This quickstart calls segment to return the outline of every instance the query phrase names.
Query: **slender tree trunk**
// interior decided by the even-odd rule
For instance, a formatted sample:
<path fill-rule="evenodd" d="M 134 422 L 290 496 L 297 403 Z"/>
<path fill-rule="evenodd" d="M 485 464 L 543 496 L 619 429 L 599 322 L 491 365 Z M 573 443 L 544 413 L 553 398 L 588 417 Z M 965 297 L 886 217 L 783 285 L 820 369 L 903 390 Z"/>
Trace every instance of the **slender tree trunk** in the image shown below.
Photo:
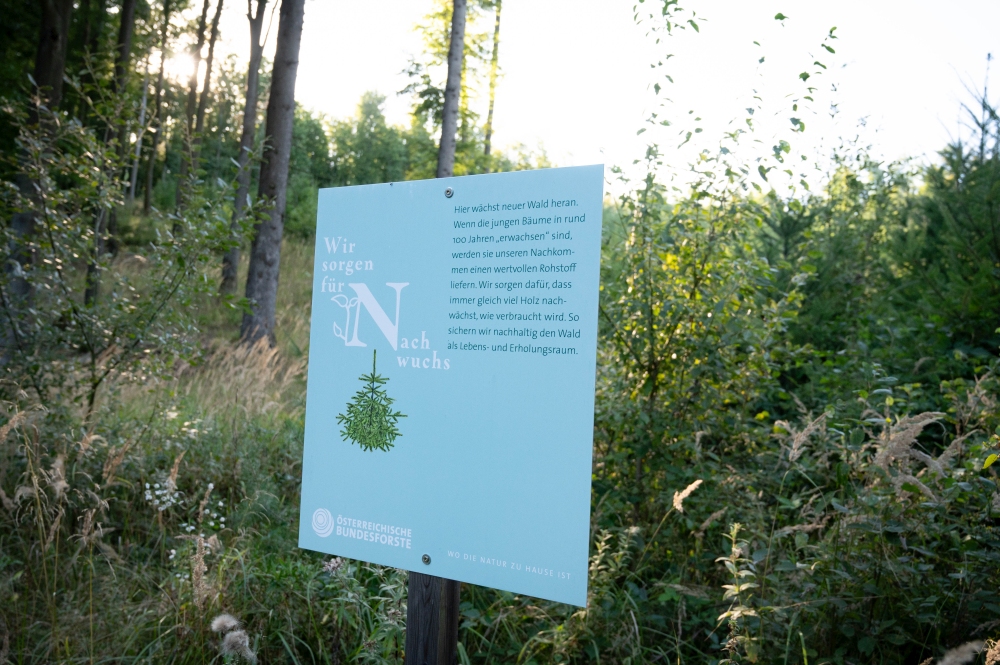
<path fill-rule="evenodd" d="M 498 74 L 498 57 L 500 30 L 501 8 L 502 0 L 495 0 L 495 21 L 489 83 L 489 106 L 487 119 L 485 127 L 485 141 L 484 154 L 488 159 L 491 154 L 491 143 L 493 131 L 493 123 L 496 85 Z M 487 159 L 487 173 L 491 171 L 491 160 Z"/>
<path fill-rule="evenodd" d="M 128 65 L 131 53 L 133 39 L 136 4 L 136 0 L 122 0 L 119 31 L 116 47 L 114 70 L 114 84 L 113 91 L 117 93 L 122 92 L 125 88 L 129 71 Z"/>
<path fill-rule="evenodd" d="M 440 178 L 453 176 L 456 147 L 456 136 L 458 121 L 459 103 L 464 55 L 464 42 L 466 22 L 466 0 L 454 0 L 448 59 L 448 69 L 442 120 L 442 133 L 440 143 L 436 176 Z"/>
<path fill-rule="evenodd" d="M 246 297 L 251 301 L 251 311 L 243 317 L 241 336 L 247 344 L 266 336 L 273 344 L 275 340 L 275 314 L 289 164 L 295 105 L 294 93 L 304 13 L 304 0 L 282 0 L 276 48 L 266 120 L 267 151 L 262 161 L 258 193 L 273 203 L 270 214 L 258 225 L 252 242 L 246 290 Z"/>
<path fill-rule="evenodd" d="M 201 135 L 204 129 L 204 123 L 208 101 L 211 91 L 211 81 L 215 47 L 219 29 L 219 22 L 223 8 L 224 0 L 218 0 L 215 14 L 211 26 L 206 61 L 206 72 L 197 109 L 194 136 L 195 149 L 193 158 L 196 166 L 201 142 Z"/>
<path fill-rule="evenodd" d="M 164 67 L 166 56 L 166 45 L 169 29 L 171 5 L 171 0 L 163 0 L 163 22 L 159 48 L 161 57 L 154 99 L 154 109 L 152 127 L 153 134 L 151 148 L 147 168 L 143 211 L 146 216 L 151 212 L 151 201 L 158 146 L 162 132 L 162 125 L 161 118 L 162 108 L 161 104 L 164 78 Z"/>
<path fill-rule="evenodd" d="M 146 128 L 146 120 L 148 96 L 149 76 L 149 65 L 147 56 L 145 67 L 145 71 L 138 123 L 138 127 L 134 158 L 132 163 L 130 181 L 127 199 L 128 207 L 131 208 L 134 204 L 136 194 L 138 175 L 141 158 L 143 140 Z"/>
<path fill-rule="evenodd" d="M 194 128 L 194 118 L 196 109 L 198 85 L 198 73 L 200 69 L 204 44 L 208 10 L 210 6 L 210 0 L 204 0 L 202 12 L 198 24 L 196 44 L 192 50 L 193 69 L 189 81 L 185 112 L 184 136 L 182 138 L 182 157 L 180 161 L 180 172 L 178 176 L 175 205 L 179 208 L 183 201 L 187 176 L 191 167 L 190 160 L 191 141 Z M 174 229 L 175 233 L 179 228 L 175 222 Z"/>
<path fill-rule="evenodd" d="M 238 161 L 237 187 L 231 223 L 231 231 L 235 233 L 243 216 L 249 194 L 251 181 L 250 162 L 256 128 L 256 121 L 259 91 L 259 71 L 263 48 L 260 39 L 267 0 L 257 0 L 257 10 L 255 16 L 252 11 L 252 0 L 247 0 L 248 11 L 247 16 L 250 24 L 251 44 L 250 59 L 247 76 L 247 88 Z M 240 248 L 237 244 L 223 256 L 221 293 L 227 296 L 236 292 L 237 274 L 240 258 Z"/>
<path fill-rule="evenodd" d="M 460 582 L 410 571 L 408 578 L 406 653 L 405 664 L 443 665 L 455 662 L 459 617 Z M 436 178 L 453 176 L 464 51 L 464 40 L 466 20 L 466 0 L 454 0 L 448 59 L 448 69 L 442 123 L 442 130 Z"/>
<path fill-rule="evenodd" d="M 118 98 L 116 102 L 118 109 L 125 109 L 124 99 L 130 70 L 129 65 L 133 40 L 136 0 L 122 0 L 119 31 L 116 47 L 113 86 L 112 91 Z M 113 209 L 108 213 L 106 247 L 113 254 L 117 254 L 119 245 L 118 240 L 117 210 Z M 117 152 L 123 173 L 127 173 L 127 153 L 128 125 L 119 118 Z M 98 242 L 103 253 L 105 240 L 103 230 Z"/>

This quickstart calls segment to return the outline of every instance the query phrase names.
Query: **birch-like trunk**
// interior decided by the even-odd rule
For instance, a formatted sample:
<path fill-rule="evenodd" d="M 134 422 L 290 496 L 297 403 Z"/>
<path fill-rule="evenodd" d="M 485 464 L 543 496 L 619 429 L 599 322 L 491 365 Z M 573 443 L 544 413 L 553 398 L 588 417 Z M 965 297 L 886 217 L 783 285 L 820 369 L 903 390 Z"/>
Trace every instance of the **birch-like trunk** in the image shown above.
<path fill-rule="evenodd" d="M 135 21 L 136 0 L 123 0 L 121 8 L 119 30 L 115 53 L 112 91 L 118 98 L 115 102 L 122 116 L 126 115 L 125 92 L 127 87 Z M 111 209 L 107 219 L 107 236 L 105 240 L 103 228 L 98 241 L 99 255 L 106 248 L 113 254 L 117 254 L 119 246 L 118 239 L 118 209 Z M 119 167 L 123 176 L 128 173 L 127 160 L 128 123 L 124 122 L 124 117 L 118 117 L 117 150 Z"/>
<path fill-rule="evenodd" d="M 141 99 L 136 142 L 134 154 L 134 158 L 132 162 L 127 199 L 127 206 L 130 210 L 134 204 L 136 194 L 138 175 L 141 158 L 143 140 L 146 128 L 146 120 L 148 97 L 149 75 L 149 70 L 148 55 L 147 55 L 143 85 L 143 90 Z"/>
<path fill-rule="evenodd" d="M 489 84 L 489 104 L 487 120 L 485 126 L 484 154 L 488 159 L 491 154 L 491 143 L 493 131 L 493 126 L 495 95 L 498 73 L 498 58 L 501 11 L 502 0 L 495 0 L 495 22 Z M 487 174 L 491 171 L 491 160 L 487 159 Z"/>
<path fill-rule="evenodd" d="M 282 0 L 270 95 L 267 109 L 265 139 L 267 144 L 261 167 L 258 194 L 273 203 L 270 212 L 256 227 L 252 244 L 245 296 L 250 300 L 251 311 L 243 316 L 241 336 L 245 343 L 250 344 L 265 336 L 274 344 L 276 298 L 278 285 L 281 247 L 295 106 L 294 94 L 304 13 L 304 0 Z"/>
<path fill-rule="evenodd" d="M 219 30 L 219 22 L 223 8 L 224 0 L 219 0 L 216 9 L 211 26 L 208 47 L 208 52 L 205 60 L 206 64 L 206 71 L 196 115 L 194 138 L 196 148 L 194 152 L 194 160 L 196 165 L 200 148 L 201 136 L 204 129 L 204 121 L 206 113 L 208 100 L 211 93 L 211 82 L 215 48 Z"/>
<path fill-rule="evenodd" d="M 456 147 L 456 136 L 458 124 L 459 103 L 464 55 L 464 42 L 466 22 L 466 0 L 454 0 L 448 59 L 448 66 L 442 117 L 442 131 L 439 150 L 436 178 L 453 176 Z"/>
<path fill-rule="evenodd" d="M 251 45 L 250 59 L 248 68 L 246 96 L 238 161 L 237 190 L 235 197 L 230 230 L 234 233 L 243 217 L 249 194 L 251 181 L 250 157 L 252 152 L 255 133 L 259 91 L 259 71 L 263 47 L 260 39 L 267 0 L 257 0 L 256 16 L 252 11 L 252 0 L 247 0 L 248 10 L 247 17 L 250 23 Z M 241 250 L 238 244 L 226 252 L 223 258 L 220 293 L 227 296 L 236 292 L 237 276 Z"/>
<path fill-rule="evenodd" d="M 166 56 L 165 48 L 168 34 L 171 6 L 171 0 L 163 0 L 163 21 L 159 48 L 161 56 L 159 69 L 154 99 L 154 110 L 152 127 L 153 135 L 146 175 L 146 184 L 144 194 L 144 214 L 148 216 L 151 211 L 151 200 L 158 147 L 162 132 L 162 97 L 164 77 L 164 67 Z"/>
<path fill-rule="evenodd" d="M 180 162 L 180 171 L 178 175 L 175 199 L 175 207 L 180 208 L 184 198 L 187 177 L 191 167 L 192 133 L 193 133 L 198 91 L 198 73 L 200 69 L 204 45 L 208 11 L 210 6 L 210 0 L 204 0 L 203 6 L 198 25 L 195 45 L 192 49 L 193 68 L 188 84 L 188 91 L 185 108 L 185 123 L 183 128 L 184 134 L 182 138 L 182 154 Z M 179 230 L 179 226 L 175 222 L 174 227 L 175 233 Z"/>

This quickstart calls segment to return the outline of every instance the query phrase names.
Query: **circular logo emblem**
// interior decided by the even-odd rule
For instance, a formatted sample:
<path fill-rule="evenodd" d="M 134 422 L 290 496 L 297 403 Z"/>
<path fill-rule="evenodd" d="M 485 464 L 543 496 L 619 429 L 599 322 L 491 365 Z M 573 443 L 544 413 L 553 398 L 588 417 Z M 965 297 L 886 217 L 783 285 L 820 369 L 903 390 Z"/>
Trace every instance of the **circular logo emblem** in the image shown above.
<path fill-rule="evenodd" d="M 329 511 L 323 508 L 319 508 L 313 513 L 312 520 L 312 527 L 316 534 L 321 537 L 326 537 L 330 535 L 334 528 L 334 522 L 332 516 Z"/>

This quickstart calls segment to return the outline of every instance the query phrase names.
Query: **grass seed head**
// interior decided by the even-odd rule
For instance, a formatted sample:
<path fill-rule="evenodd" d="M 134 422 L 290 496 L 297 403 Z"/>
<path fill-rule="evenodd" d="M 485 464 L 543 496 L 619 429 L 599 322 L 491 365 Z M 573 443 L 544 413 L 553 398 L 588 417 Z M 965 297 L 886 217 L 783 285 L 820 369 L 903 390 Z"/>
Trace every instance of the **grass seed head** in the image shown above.
<path fill-rule="evenodd" d="M 256 663 L 257 659 L 255 653 L 250 649 L 248 636 L 246 632 L 242 630 L 235 630 L 227 633 L 223 639 L 221 646 L 221 651 L 223 655 L 230 656 L 239 656 L 251 663 Z"/>
<path fill-rule="evenodd" d="M 673 508 L 679 512 L 683 513 L 683 502 L 688 497 L 702 484 L 703 480 L 699 479 L 693 482 L 680 492 L 675 492 L 673 498 Z"/>
<path fill-rule="evenodd" d="M 214 632 L 227 633 L 239 629 L 241 625 L 240 621 L 231 615 L 226 613 L 223 613 L 214 618 L 211 623 L 211 628 Z"/>
<path fill-rule="evenodd" d="M 964 665 L 974 660 L 985 644 L 981 641 L 970 641 L 952 649 L 946 652 L 938 662 L 938 665 Z"/>

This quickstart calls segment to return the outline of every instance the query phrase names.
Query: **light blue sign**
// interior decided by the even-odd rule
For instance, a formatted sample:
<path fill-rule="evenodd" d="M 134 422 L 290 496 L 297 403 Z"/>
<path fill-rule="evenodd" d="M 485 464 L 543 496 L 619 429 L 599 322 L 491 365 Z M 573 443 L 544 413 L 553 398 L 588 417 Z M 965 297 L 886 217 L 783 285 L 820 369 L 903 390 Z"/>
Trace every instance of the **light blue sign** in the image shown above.
<path fill-rule="evenodd" d="M 603 173 L 600 165 L 328 189 L 319 192 L 299 541 L 299 547 L 582 606 L 586 604 Z"/>

